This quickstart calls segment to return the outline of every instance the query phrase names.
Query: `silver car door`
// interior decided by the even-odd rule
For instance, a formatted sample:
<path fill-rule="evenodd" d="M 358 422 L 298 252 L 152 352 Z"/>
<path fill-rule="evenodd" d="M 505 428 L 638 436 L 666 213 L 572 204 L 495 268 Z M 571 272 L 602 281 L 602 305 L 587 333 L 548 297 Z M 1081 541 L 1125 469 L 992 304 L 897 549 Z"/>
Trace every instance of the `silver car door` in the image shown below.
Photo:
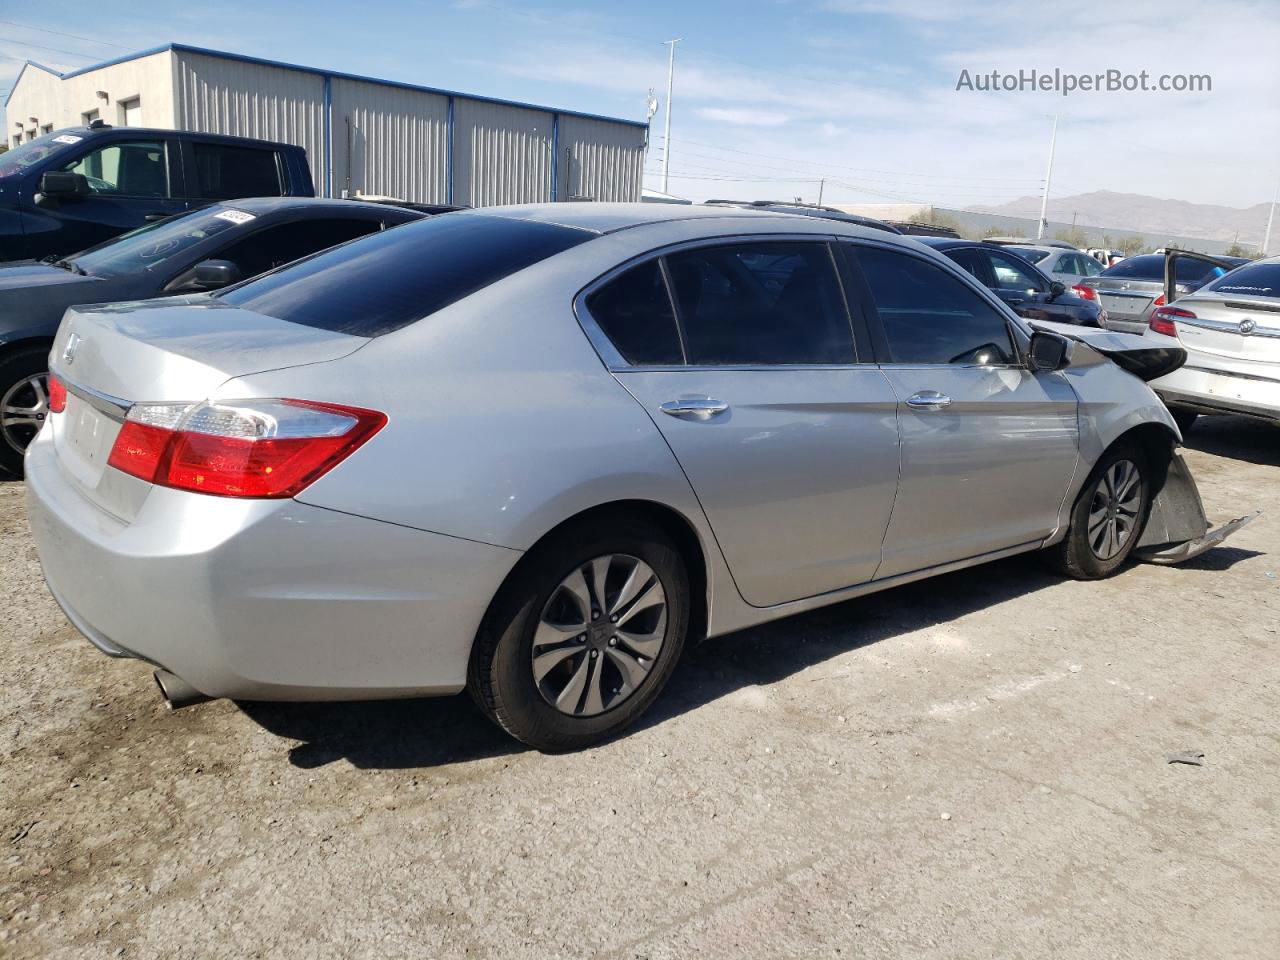
<path fill-rule="evenodd" d="M 868 244 L 852 248 L 874 308 L 868 311 L 883 370 L 897 395 L 902 458 L 898 495 L 884 543 L 881 578 L 1038 541 L 1052 531 L 1075 468 L 1078 452 L 1077 398 L 1061 373 L 1033 373 L 1023 364 L 1011 338 L 1007 316 L 955 270 L 911 253 Z"/>
<path fill-rule="evenodd" d="M 810 239 L 771 239 L 686 245 L 610 278 L 578 300 L 579 315 L 617 378 L 649 413 L 685 471 L 703 507 L 741 594 L 751 604 L 765 607 L 873 579 L 896 490 L 898 461 L 895 393 L 875 364 L 858 362 L 847 309 L 828 244 Z"/>

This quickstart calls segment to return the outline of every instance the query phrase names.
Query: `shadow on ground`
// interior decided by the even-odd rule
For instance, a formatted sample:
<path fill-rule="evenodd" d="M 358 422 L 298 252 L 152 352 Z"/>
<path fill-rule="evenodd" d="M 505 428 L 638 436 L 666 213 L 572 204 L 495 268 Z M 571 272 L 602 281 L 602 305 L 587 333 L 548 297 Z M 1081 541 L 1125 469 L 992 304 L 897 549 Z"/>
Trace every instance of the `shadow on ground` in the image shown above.
<path fill-rule="evenodd" d="M 640 728 L 651 727 L 745 687 L 771 684 L 841 654 L 897 635 L 945 623 L 972 611 L 1045 588 L 1059 581 L 1032 557 L 1017 557 L 860 598 L 706 641 L 689 651 L 662 695 L 638 723 Z M 460 763 L 524 750 L 483 716 L 466 695 L 442 699 L 316 704 L 240 702 L 243 712 L 274 735 L 303 742 L 289 750 L 293 765 L 312 769 L 342 758 L 362 769 L 406 769 Z"/>
<path fill-rule="evenodd" d="M 1218 456 L 1266 466 L 1280 466 L 1280 425 L 1243 417 L 1231 416 L 1201 416 L 1184 438 L 1184 444 L 1187 448 Z"/>

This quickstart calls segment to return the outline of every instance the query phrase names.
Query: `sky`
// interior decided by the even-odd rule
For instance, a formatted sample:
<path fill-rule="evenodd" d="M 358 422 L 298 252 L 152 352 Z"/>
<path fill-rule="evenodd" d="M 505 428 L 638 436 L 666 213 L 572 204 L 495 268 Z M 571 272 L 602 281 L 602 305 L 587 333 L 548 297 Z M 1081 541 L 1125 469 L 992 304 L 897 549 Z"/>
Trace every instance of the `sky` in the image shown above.
<path fill-rule="evenodd" d="M 827 203 L 917 202 L 949 207 L 996 204 L 1042 192 L 1054 115 L 1059 118 L 1049 217 L 1070 217 L 1053 199 L 1100 189 L 1240 207 L 1270 201 L 1280 177 L 1280 10 L 1276 0 L 1083 0 L 1052 6 L 1020 0 L 770 0 L 752 2 L 648 0 L 641 4 L 489 1 L 248 3 L 224 0 L 213 6 L 137 1 L 44 0 L 39 4 L 0 6 L 0 92 L 9 90 L 25 58 L 65 71 L 172 41 L 349 72 L 643 121 L 651 88 L 660 105 L 652 123 L 645 185 L 660 189 L 665 158 L 667 40 L 678 36 L 671 121 L 670 192 L 693 199 L 821 198 Z M 1199 92 L 1073 92 L 956 90 L 961 77 L 1029 70 L 1088 73 L 1208 74 L 1213 89 Z"/>

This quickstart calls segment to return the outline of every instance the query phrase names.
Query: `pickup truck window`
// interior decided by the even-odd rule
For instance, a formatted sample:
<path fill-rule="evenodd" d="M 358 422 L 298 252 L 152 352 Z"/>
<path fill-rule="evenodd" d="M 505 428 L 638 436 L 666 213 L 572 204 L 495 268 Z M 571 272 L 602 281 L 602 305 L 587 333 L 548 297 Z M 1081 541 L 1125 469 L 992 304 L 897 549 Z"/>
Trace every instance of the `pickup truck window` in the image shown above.
<path fill-rule="evenodd" d="M 60 134 L 55 132 L 15 146 L 0 156 L 0 178 L 22 174 L 32 167 L 57 153 L 65 151 L 80 141 L 81 137 L 77 135 Z"/>
<path fill-rule="evenodd" d="M 63 166 L 64 171 L 82 174 L 87 178 L 91 192 L 96 195 L 107 195 L 156 198 L 168 196 L 168 182 L 165 146 L 160 140 L 114 142 L 95 150 Z"/>
<path fill-rule="evenodd" d="M 201 142 L 197 141 L 192 144 L 196 170 L 196 196 L 211 199 L 233 199 L 249 197 L 282 195 L 282 186 L 276 153 L 271 150 Z"/>

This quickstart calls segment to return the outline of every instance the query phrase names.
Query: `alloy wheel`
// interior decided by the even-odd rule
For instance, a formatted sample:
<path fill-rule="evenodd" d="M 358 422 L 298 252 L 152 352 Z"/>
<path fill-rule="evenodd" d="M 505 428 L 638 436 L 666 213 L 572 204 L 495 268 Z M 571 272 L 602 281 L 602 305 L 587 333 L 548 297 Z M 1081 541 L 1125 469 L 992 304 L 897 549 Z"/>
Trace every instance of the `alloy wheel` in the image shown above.
<path fill-rule="evenodd" d="M 649 564 L 631 555 L 610 553 L 593 559 L 570 572 L 552 593 L 543 610 L 533 638 L 531 663 L 534 679 L 543 698 L 562 713 L 578 718 L 602 714 L 630 698 L 645 682 L 664 643 L 668 617 L 668 601 L 661 582 Z"/>
<path fill-rule="evenodd" d="M 1110 560 L 1122 551 L 1136 530 L 1141 502 L 1141 476 L 1135 462 L 1126 459 L 1116 461 L 1105 471 L 1095 487 L 1088 517 L 1087 537 L 1091 550 L 1099 560 Z"/>
<path fill-rule="evenodd" d="M 20 453 L 24 452 L 43 424 L 48 415 L 48 374 L 40 373 L 21 379 L 7 390 L 0 399 L 0 434 L 10 447 Z"/>

